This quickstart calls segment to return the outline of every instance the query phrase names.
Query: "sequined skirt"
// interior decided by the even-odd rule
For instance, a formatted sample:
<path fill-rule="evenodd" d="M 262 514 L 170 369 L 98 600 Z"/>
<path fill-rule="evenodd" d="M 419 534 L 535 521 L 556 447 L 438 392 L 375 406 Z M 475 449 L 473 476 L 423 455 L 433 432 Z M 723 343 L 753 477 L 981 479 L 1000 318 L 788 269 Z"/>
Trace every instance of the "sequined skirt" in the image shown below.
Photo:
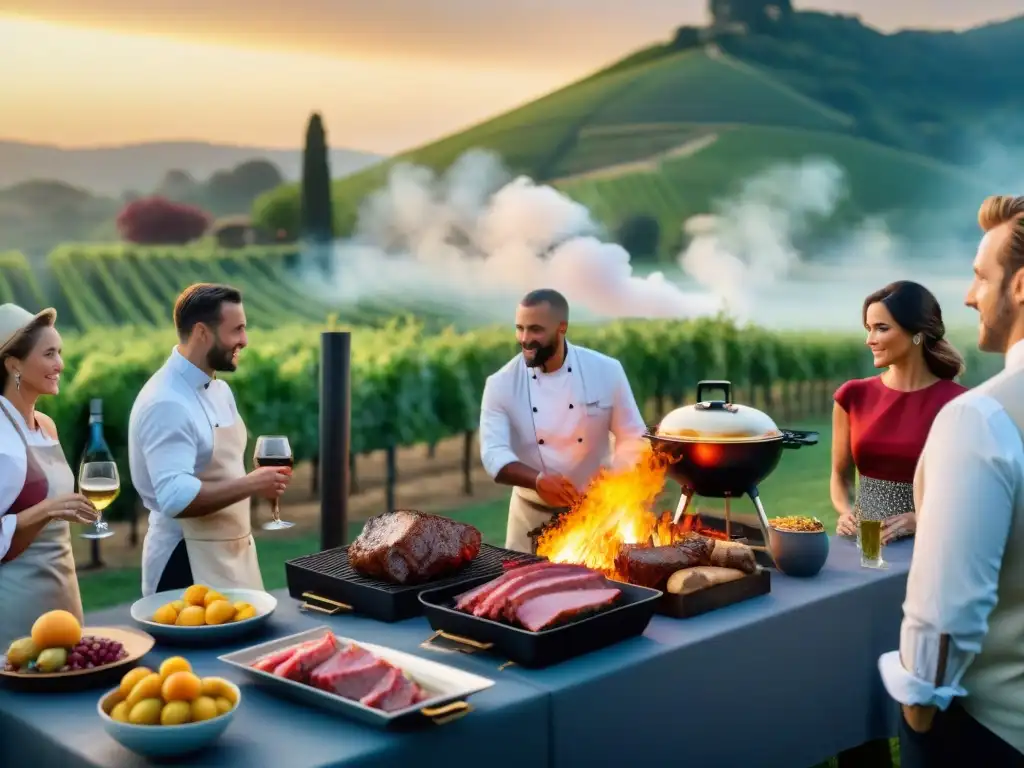
<path fill-rule="evenodd" d="M 914 503 L 913 484 L 883 480 L 861 476 L 854 506 L 854 511 L 858 518 L 882 520 L 897 515 L 914 511 Z"/>

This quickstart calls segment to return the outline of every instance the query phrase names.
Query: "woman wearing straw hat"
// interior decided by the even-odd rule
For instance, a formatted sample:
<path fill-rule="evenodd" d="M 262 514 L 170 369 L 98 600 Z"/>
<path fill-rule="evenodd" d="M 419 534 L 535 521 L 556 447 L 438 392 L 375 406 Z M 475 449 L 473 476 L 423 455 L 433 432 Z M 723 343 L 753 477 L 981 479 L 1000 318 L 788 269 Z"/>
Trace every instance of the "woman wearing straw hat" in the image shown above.
<path fill-rule="evenodd" d="M 28 635 L 36 618 L 49 610 L 65 609 L 82 621 L 83 613 L 70 537 L 69 522 L 91 523 L 99 516 L 86 497 L 74 492 L 75 477 L 65 458 L 52 419 L 34 409 L 39 395 L 57 395 L 62 368 L 60 336 L 54 327 L 56 312 L 49 308 L 35 315 L 14 304 L 0 305 L 0 654 L 16 639 Z"/>

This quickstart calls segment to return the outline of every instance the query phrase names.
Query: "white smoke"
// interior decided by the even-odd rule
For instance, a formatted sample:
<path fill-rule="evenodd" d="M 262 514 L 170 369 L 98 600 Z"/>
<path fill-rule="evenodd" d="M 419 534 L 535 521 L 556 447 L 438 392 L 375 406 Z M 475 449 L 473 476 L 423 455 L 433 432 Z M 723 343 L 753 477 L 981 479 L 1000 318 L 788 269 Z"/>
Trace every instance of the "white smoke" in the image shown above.
<path fill-rule="evenodd" d="M 443 176 L 423 167 L 400 163 L 391 169 L 386 185 L 363 201 L 353 237 L 335 246 L 336 278 L 327 282 L 319 272 L 310 276 L 310 286 L 331 302 L 375 301 L 408 308 L 430 304 L 482 321 L 507 320 L 515 303 L 526 291 L 547 286 L 565 293 L 577 317 L 607 318 L 624 317 L 681 318 L 713 314 L 725 310 L 740 320 L 752 319 L 767 288 L 789 277 L 804 261 L 795 244 L 815 221 L 832 216 L 846 191 L 843 170 L 830 160 L 814 159 L 777 165 L 745 181 L 736 193 L 716 202 L 711 213 L 694 217 L 682 224 L 690 243 L 678 259 L 682 282 L 692 281 L 699 290 L 687 290 L 658 271 L 643 277 L 634 274 L 629 254 L 619 245 L 602 241 L 603 230 L 586 208 L 555 189 L 524 177 L 512 178 L 495 154 L 475 149 L 461 156 Z M 894 248 L 883 222 L 870 221 L 837 239 L 829 253 L 836 260 L 852 259 L 863 265 L 867 253 L 881 266 Z"/>
<path fill-rule="evenodd" d="M 715 203 L 713 214 L 695 216 L 685 222 L 683 231 L 692 239 L 680 258 L 681 268 L 700 284 L 722 298 L 730 314 L 739 319 L 750 319 L 756 309 L 758 294 L 790 276 L 804 261 L 795 244 L 816 220 L 828 219 L 834 214 L 846 191 L 844 171 L 830 159 L 808 158 L 800 162 L 776 165 L 745 181 L 735 195 Z M 842 239 L 832 245 L 829 255 L 834 259 L 846 260 L 851 257 L 863 260 L 867 254 L 879 264 L 893 256 L 893 241 L 881 220 L 869 220 L 853 230 L 844 232 Z"/>
<path fill-rule="evenodd" d="M 442 177 L 423 167 L 398 165 L 392 169 L 385 187 L 372 194 L 361 207 L 354 237 L 336 246 L 337 280 L 320 288 L 333 299 L 344 301 L 367 300 L 450 304 L 469 315 L 506 319 L 515 302 L 527 291 L 544 287 L 558 289 L 582 315 L 598 318 L 627 317 L 688 317 L 715 313 L 722 307 L 718 297 L 703 292 L 685 292 L 658 272 L 644 277 L 634 275 L 629 255 L 621 246 L 601 240 L 602 229 L 586 208 L 550 186 L 538 185 L 526 177 L 511 178 L 494 154 L 475 150 L 464 154 Z"/>

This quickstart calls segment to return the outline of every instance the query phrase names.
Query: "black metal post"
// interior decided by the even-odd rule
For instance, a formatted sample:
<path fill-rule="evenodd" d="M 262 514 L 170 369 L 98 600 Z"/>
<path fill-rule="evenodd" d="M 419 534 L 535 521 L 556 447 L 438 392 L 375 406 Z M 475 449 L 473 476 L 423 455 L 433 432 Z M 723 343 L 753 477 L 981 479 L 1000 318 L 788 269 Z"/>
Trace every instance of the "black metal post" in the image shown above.
<path fill-rule="evenodd" d="M 349 489 L 350 427 L 350 378 L 351 334 L 347 331 L 329 331 L 321 333 L 321 356 L 319 390 L 319 419 L 320 441 L 318 468 L 321 505 L 321 550 L 343 546 L 347 538 L 347 509 Z"/>

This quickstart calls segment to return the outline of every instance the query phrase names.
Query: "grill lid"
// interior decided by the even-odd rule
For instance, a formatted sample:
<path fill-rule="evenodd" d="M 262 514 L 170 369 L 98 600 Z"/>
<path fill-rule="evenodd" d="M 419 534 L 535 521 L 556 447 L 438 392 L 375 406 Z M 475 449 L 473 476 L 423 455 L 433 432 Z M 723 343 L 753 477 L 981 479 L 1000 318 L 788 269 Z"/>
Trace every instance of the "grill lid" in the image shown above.
<path fill-rule="evenodd" d="M 766 413 L 750 406 L 731 403 L 731 384 L 727 381 L 700 381 L 697 387 L 697 404 L 675 408 L 659 422 L 655 435 L 659 437 L 686 442 L 753 442 L 780 438 L 782 434 L 776 424 Z M 704 399 L 704 393 L 718 389 L 724 391 L 725 398 L 719 400 Z"/>

